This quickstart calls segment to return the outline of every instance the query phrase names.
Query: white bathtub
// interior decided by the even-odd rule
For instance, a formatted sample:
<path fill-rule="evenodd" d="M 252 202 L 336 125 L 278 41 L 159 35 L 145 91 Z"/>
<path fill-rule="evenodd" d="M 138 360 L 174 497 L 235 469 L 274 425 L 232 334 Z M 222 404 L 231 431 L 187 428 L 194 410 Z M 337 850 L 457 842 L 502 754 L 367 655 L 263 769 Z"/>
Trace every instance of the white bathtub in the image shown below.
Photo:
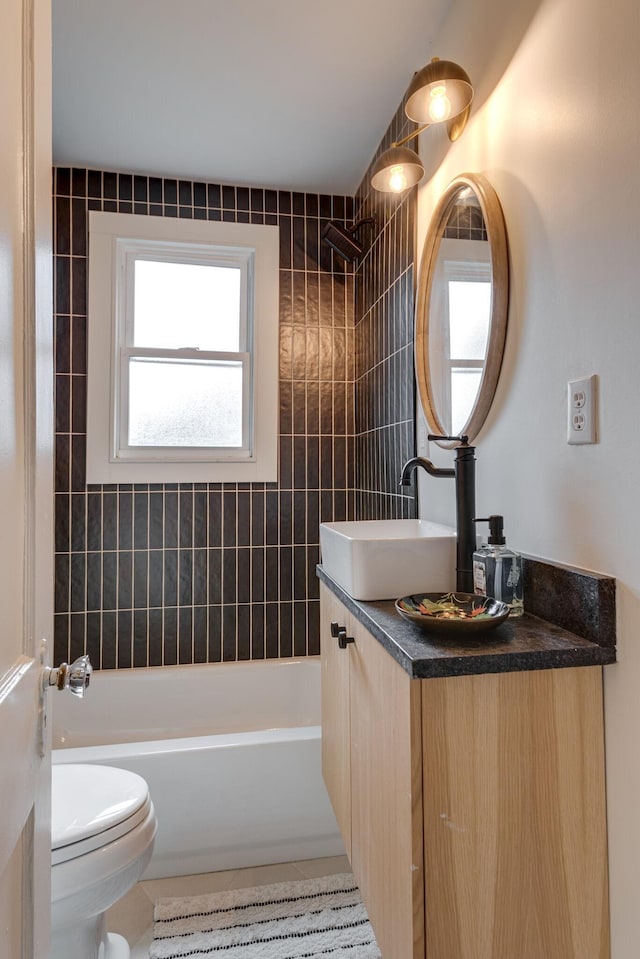
<path fill-rule="evenodd" d="M 148 782 L 159 823 L 154 853 L 144 878 L 158 878 L 343 854 L 344 849 L 321 775 L 320 725 L 320 663 L 318 658 L 94 672 L 84 699 L 59 695 L 53 707 L 53 762 L 91 762 L 117 766 L 140 773 Z"/>

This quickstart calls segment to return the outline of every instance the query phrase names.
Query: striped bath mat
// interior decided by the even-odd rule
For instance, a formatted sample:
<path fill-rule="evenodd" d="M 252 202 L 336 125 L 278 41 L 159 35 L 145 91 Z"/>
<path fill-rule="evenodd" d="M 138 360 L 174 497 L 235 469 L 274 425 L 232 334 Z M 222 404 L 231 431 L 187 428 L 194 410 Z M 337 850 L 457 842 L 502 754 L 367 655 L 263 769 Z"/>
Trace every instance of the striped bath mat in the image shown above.
<path fill-rule="evenodd" d="M 341 874 L 314 879 L 280 883 L 188 898 L 167 898 L 156 901 L 154 915 L 154 938 L 150 950 L 150 959 L 205 959 L 348 959 L 382 959 L 353 875 Z"/>

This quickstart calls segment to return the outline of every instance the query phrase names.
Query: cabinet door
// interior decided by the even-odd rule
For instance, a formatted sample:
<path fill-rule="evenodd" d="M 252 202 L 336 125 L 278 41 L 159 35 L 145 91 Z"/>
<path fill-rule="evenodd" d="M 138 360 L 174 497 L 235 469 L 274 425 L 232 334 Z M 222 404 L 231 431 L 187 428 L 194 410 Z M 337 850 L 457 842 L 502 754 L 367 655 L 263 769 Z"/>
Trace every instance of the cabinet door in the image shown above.
<path fill-rule="evenodd" d="M 421 749 L 421 683 L 411 679 L 382 646 L 357 622 L 351 621 L 355 644 L 350 647 L 352 843 L 352 867 L 384 959 L 424 959 L 424 912 Z"/>
<path fill-rule="evenodd" d="M 323 776 L 348 856 L 351 858 L 351 805 L 349 671 L 350 647 L 340 649 L 337 638 L 331 636 L 331 622 L 350 629 L 350 617 L 346 610 L 327 588 L 321 583 L 321 655 L 322 677 L 321 694 L 322 748 L 322 766 Z"/>
<path fill-rule="evenodd" d="M 423 681 L 424 801 L 425 814 L 427 949 L 428 959 L 503 959 L 609 959 L 608 925 L 607 860 L 601 675 L 599 666 L 445 678 Z"/>

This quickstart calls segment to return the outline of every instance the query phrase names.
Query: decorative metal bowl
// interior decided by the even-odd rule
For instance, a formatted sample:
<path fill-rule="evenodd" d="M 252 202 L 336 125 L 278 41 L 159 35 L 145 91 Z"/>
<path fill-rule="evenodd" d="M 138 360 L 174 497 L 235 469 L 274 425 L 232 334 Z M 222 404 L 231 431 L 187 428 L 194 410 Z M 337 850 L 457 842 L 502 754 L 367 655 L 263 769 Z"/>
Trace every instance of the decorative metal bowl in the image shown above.
<path fill-rule="evenodd" d="M 501 601 L 475 594 L 463 593 L 426 593 L 407 596 L 395 601 L 396 611 L 404 618 L 418 625 L 426 631 L 444 634 L 453 634 L 459 637 L 483 632 L 496 627 L 506 620 L 511 608 Z"/>

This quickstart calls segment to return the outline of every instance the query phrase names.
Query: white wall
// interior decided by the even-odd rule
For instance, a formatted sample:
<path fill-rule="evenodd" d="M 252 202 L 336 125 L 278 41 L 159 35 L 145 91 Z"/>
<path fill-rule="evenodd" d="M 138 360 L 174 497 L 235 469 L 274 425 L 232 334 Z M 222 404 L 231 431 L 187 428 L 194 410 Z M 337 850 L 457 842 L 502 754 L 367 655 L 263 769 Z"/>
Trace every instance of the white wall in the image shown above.
<path fill-rule="evenodd" d="M 457 61 L 469 72 L 477 91 L 469 125 L 458 143 L 448 146 L 441 129 L 423 133 L 419 147 L 428 172 L 419 196 L 419 238 L 421 242 L 437 197 L 454 175 L 483 171 L 495 188 L 503 206 L 510 244 L 512 288 L 506 356 L 496 399 L 485 428 L 477 438 L 477 507 L 479 514 L 503 513 L 508 544 L 527 553 L 615 575 L 618 583 L 618 664 L 605 668 L 607 762 L 613 959 L 636 959 L 640 953 L 640 175 L 638 160 L 640 152 L 640 11 L 637 0 L 467 0 L 458 0 L 430 54 Z M 599 376 L 599 442 L 593 446 L 566 445 L 566 384 L 569 379 L 592 372 Z M 453 484 L 425 478 L 422 515 L 453 522 Z M 449 463 L 452 455 L 431 446 L 430 455 L 438 464 Z"/>

